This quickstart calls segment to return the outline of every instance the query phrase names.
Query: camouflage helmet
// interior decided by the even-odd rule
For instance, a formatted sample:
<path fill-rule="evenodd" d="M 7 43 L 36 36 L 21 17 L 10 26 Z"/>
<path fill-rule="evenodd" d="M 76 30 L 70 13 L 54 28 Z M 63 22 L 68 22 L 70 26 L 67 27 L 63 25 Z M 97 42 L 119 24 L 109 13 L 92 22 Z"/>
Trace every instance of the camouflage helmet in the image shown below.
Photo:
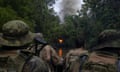
<path fill-rule="evenodd" d="M 112 29 L 108 29 L 110 30 L 105 30 L 99 34 L 99 35 L 96 42 L 97 42 L 95 47 L 92 49 L 100 49 L 108 47 L 119 48 L 120 48 L 120 31 Z"/>
<path fill-rule="evenodd" d="M 32 41 L 34 37 L 34 33 L 30 32 L 29 30 L 29 26 L 24 22 L 20 20 L 14 20 L 10 21 L 4 24 L 2 28 L 3 33 L 2 34 L 0 37 L 0 44 L 6 46 L 23 46 L 31 42 L 32 42 Z"/>

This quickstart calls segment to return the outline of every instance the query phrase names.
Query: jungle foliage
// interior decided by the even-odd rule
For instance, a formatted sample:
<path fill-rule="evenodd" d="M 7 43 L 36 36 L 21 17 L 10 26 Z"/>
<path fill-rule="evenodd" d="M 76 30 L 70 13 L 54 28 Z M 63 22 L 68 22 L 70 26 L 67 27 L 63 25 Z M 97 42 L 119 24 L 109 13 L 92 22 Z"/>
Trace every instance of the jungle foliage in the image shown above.
<path fill-rule="evenodd" d="M 4 23 L 10 20 L 19 19 L 23 20 L 29 24 L 33 32 L 41 32 L 43 33 L 46 40 L 50 43 L 56 45 L 58 44 L 58 38 L 63 38 L 64 40 L 64 46 L 67 47 L 79 47 L 78 43 L 81 42 L 81 39 L 85 40 L 87 46 L 89 46 L 95 39 L 100 32 L 105 29 L 120 29 L 120 0 L 83 0 L 84 2 L 84 3 L 81 10 L 79 11 L 79 15 L 66 16 L 64 24 L 60 24 L 58 16 L 55 16 L 54 13 L 53 9 L 48 9 L 48 4 L 50 4 L 54 3 L 54 0 L 52 0 L 52 2 L 49 0 L 0 0 L 0 31 L 1 33 L 1 28 Z"/>

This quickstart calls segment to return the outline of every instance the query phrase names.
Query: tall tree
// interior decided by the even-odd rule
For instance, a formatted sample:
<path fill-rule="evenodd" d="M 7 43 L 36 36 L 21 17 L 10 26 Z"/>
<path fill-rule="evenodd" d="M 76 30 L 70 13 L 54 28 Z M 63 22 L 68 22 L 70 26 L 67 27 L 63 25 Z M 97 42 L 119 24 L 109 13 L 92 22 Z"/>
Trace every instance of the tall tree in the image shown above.
<path fill-rule="evenodd" d="M 120 17 L 120 0 L 84 0 L 84 4 L 85 3 L 83 6 L 82 11 L 83 18 L 84 18 L 88 19 L 85 21 L 88 21 L 87 28 L 91 29 L 86 31 L 89 35 L 87 36 L 89 36 L 88 39 L 89 37 L 88 41 L 90 41 L 90 42 L 94 40 L 95 36 L 96 38 L 97 36 L 102 30 L 107 29 L 111 29 L 109 28 L 116 29 L 120 29 L 120 21 L 119 23 Z"/>

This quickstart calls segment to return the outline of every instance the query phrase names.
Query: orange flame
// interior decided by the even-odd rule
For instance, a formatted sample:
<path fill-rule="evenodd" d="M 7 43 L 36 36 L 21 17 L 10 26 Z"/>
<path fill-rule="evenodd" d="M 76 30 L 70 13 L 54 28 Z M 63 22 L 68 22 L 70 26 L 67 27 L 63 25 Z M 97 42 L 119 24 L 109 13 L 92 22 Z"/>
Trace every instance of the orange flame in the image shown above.
<path fill-rule="evenodd" d="M 63 53 L 63 51 L 61 47 L 59 50 L 59 56 L 62 57 Z"/>

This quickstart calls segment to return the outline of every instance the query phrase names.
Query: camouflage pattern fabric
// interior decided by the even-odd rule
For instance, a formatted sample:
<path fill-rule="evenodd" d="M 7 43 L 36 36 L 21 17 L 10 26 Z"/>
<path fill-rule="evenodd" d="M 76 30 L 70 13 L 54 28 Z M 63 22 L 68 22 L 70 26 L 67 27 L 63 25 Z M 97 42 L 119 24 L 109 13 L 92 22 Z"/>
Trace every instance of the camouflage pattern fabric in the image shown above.
<path fill-rule="evenodd" d="M 23 69 L 23 72 L 49 72 L 47 65 L 43 60 L 35 56 L 32 58 L 31 59 L 31 60 L 26 63 Z"/>
<path fill-rule="evenodd" d="M 29 29 L 28 25 L 24 22 L 20 20 L 12 20 L 14 21 L 10 21 L 4 24 L 2 28 L 3 33 L 0 34 L 0 44 L 7 46 L 23 46 L 24 45 L 32 42 L 34 38 L 34 33 L 30 32 Z"/>
<path fill-rule="evenodd" d="M 69 63 L 67 68 L 65 68 L 67 69 L 63 71 L 66 72 L 117 72 L 117 64 L 116 64 L 118 60 L 117 61 L 118 57 L 116 56 L 111 56 L 98 53 L 100 54 L 96 54 L 95 52 L 91 53 L 90 53 L 87 59 L 88 60 L 82 61 L 84 62 L 82 66 L 81 71 L 80 70 L 80 64 L 81 66 L 80 62 L 81 64 L 80 57 L 79 56 L 75 57 L 77 56 L 73 56 L 71 61 Z"/>
<path fill-rule="evenodd" d="M 119 30 L 109 29 L 110 30 L 105 30 L 99 34 L 98 38 L 96 40 L 96 45 L 92 47 L 94 48 L 92 49 L 96 49 L 94 50 L 103 48 L 108 47 L 119 48 L 120 46 L 120 31 Z"/>
<path fill-rule="evenodd" d="M 0 72 L 48 72 L 48 67 L 47 67 L 45 62 L 41 59 L 37 57 L 30 54 L 31 55 L 26 55 L 22 53 L 20 54 L 14 58 L 10 56 L 8 57 L 0 57 Z"/>
<path fill-rule="evenodd" d="M 100 53 L 96 52 L 92 52 L 89 56 L 88 61 L 87 59 L 83 65 L 82 70 L 82 72 L 117 72 L 117 63 L 116 65 L 118 57 L 116 55 L 110 56 L 112 55 L 108 55 L 98 52 Z"/>
<path fill-rule="evenodd" d="M 27 51 L 27 47 L 32 44 L 35 36 L 35 34 L 29 31 L 29 29 L 28 25 L 24 22 L 20 20 L 13 20 L 8 22 L 3 25 L 2 30 L 4 32 L 0 33 L 0 43 L 1 47 L 0 49 L 1 53 L 0 60 L 0 72 L 48 72 L 48 68 L 46 64 L 42 59 L 38 57 L 33 55 L 34 51 L 28 50 Z M 14 56 L 12 55 L 11 54 L 12 50 L 13 51 L 15 52 Z M 4 55 L 7 56 L 9 57 L 4 57 Z M 16 52 L 19 50 L 21 52 Z M 2 52 L 4 53 L 6 54 L 2 54 Z M 9 51 L 10 53 L 8 53 Z"/>
<path fill-rule="evenodd" d="M 97 43 L 96 44 L 93 48 L 93 50 L 89 52 L 88 58 L 85 60 L 82 66 L 81 71 L 79 71 L 79 69 L 76 70 L 78 71 L 74 71 L 77 69 L 73 67 L 78 64 L 80 65 L 78 65 L 79 67 L 77 68 L 79 68 L 81 64 L 81 60 L 79 63 L 77 63 L 77 59 L 76 61 L 76 65 L 75 63 L 70 65 L 68 70 L 67 72 L 118 72 L 119 70 L 118 64 L 117 64 L 119 60 L 118 61 L 120 53 L 119 51 L 120 51 L 119 47 L 120 49 L 120 31 L 115 30 L 111 29 L 109 30 L 105 30 L 102 32 L 100 34 L 96 40 Z M 78 59 L 80 60 L 82 59 Z"/>
<path fill-rule="evenodd" d="M 79 68 L 80 64 L 79 60 L 79 56 L 70 56 L 69 60 L 66 64 L 65 68 L 63 72 L 79 72 Z"/>
<path fill-rule="evenodd" d="M 65 68 L 63 72 L 79 72 L 79 70 L 81 63 L 80 65 L 81 61 L 82 60 L 80 60 L 82 56 L 88 56 L 88 51 L 84 50 L 83 50 L 79 52 L 79 55 L 71 55 L 67 56 L 67 58 L 65 64 Z M 68 52 L 68 54 L 69 54 L 69 53 Z"/>
<path fill-rule="evenodd" d="M 45 62 L 47 62 L 48 65 L 50 70 L 53 72 L 54 72 L 54 68 L 53 65 L 56 65 L 54 66 L 61 64 L 62 64 L 63 59 L 60 57 L 58 55 L 54 49 L 51 45 L 45 45 L 47 46 L 43 46 L 45 47 L 41 50 L 39 55 L 41 59 L 42 58 Z"/>
<path fill-rule="evenodd" d="M 17 72 L 17 68 L 16 68 L 15 64 L 11 58 L 7 57 L 0 57 L 0 72 Z"/>

